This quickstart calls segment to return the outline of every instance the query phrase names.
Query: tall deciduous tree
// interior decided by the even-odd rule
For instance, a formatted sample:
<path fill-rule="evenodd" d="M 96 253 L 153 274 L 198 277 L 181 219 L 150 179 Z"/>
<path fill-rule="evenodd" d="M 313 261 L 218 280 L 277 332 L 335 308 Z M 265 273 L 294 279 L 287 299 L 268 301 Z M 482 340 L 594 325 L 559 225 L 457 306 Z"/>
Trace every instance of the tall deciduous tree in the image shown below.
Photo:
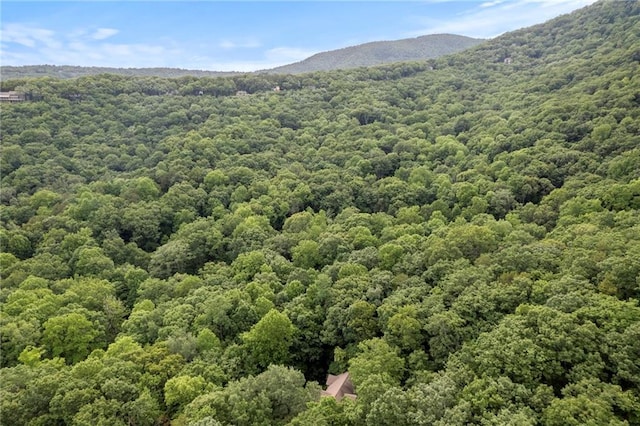
<path fill-rule="evenodd" d="M 289 349 L 292 344 L 295 328 L 286 314 L 280 312 L 273 308 L 266 314 L 247 332 L 242 335 L 242 339 L 247 349 L 259 367 L 263 369 L 267 368 L 271 364 L 285 364 L 289 361 L 290 357 Z"/>
<path fill-rule="evenodd" d="M 55 357 L 60 356 L 64 357 L 68 363 L 75 363 L 85 358 L 91 351 L 99 346 L 100 331 L 96 329 L 96 326 L 83 315 L 79 313 L 74 312 L 53 317 L 46 321 L 43 326 L 44 329 L 42 339 L 50 354 Z"/>

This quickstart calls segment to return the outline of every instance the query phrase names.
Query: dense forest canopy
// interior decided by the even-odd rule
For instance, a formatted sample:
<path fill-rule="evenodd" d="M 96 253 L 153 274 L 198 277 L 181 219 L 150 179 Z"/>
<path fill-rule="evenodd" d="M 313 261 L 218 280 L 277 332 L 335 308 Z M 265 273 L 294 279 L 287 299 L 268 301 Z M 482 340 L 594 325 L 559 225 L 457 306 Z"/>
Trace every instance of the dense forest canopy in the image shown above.
<path fill-rule="evenodd" d="M 613 1 L 598 3 L 545 24 L 510 33 L 458 54 L 430 61 L 303 75 L 241 75 L 217 78 L 167 78 L 102 75 L 66 80 L 47 78 L 2 81 L 2 89 L 27 93 L 29 101 L 2 105 L 0 268 L 2 272 L 0 416 L 5 425 L 414 425 L 528 425 L 640 425 L 640 3 Z M 358 399 L 337 401 L 319 394 L 327 373 L 339 374 L 348 370 Z"/>

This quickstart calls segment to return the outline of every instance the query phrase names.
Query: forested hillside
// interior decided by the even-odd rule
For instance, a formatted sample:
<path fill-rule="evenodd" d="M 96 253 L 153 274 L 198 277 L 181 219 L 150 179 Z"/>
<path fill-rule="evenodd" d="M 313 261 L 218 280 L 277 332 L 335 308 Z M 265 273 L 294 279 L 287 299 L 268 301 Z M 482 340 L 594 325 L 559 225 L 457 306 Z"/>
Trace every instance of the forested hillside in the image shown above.
<path fill-rule="evenodd" d="M 1 423 L 8 425 L 467 425 L 640 425 L 640 3 L 605 1 L 541 25 L 505 35 L 462 53 L 426 62 L 301 75 L 244 75 L 220 78 L 162 78 L 104 75 L 65 80 L 50 78 L 2 81 L 2 89 L 26 92 L 32 101 L 2 105 L 1 202 Z M 327 375 L 349 371 L 358 398 L 354 400 L 319 397 Z"/>
<path fill-rule="evenodd" d="M 483 40 L 452 34 L 435 34 L 412 38 L 389 41 L 377 41 L 316 54 L 302 61 L 264 71 L 270 73 L 281 73 L 296 74 L 317 71 L 324 71 L 371 66 L 400 62 L 426 60 L 462 51 L 483 42 Z"/>

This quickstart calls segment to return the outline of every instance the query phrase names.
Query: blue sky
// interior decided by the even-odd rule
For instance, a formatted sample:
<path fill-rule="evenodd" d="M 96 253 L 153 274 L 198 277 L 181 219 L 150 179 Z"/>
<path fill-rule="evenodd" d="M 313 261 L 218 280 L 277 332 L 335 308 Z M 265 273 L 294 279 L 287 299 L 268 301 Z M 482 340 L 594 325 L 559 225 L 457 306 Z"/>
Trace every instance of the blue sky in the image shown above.
<path fill-rule="evenodd" d="M 490 38 L 509 31 L 542 22 L 592 3 L 595 0 L 496 0 L 474 1 L 424 0 L 404 1 L 128 1 L 41 1 L 6 1 L 1 2 L 0 59 L 2 65 L 29 65 L 42 64 L 123 67 L 166 67 L 226 71 L 249 71 L 269 68 L 298 61 L 319 52 L 377 40 L 392 40 L 430 34 L 451 33 L 483 38 Z"/>

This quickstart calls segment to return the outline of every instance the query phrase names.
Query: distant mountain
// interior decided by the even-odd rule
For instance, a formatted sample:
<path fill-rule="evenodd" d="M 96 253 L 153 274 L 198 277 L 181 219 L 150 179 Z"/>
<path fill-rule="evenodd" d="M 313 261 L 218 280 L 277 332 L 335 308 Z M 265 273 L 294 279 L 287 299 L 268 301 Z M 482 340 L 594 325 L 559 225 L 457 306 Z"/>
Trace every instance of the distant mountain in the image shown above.
<path fill-rule="evenodd" d="M 440 34 L 400 40 L 372 42 L 317 54 L 299 62 L 271 69 L 259 71 L 259 73 L 284 74 L 295 74 L 307 72 L 355 68 L 398 62 L 428 59 L 459 52 L 482 42 L 483 40 L 458 35 Z M 72 78 L 91 75 L 109 74 L 136 76 L 179 77 L 185 76 L 204 77 L 218 77 L 236 75 L 242 73 L 182 69 L 176 68 L 121 68 L 43 65 L 31 65 L 27 66 L 0 66 L 0 74 L 3 81 L 15 78 L 34 77 Z"/>
<path fill-rule="evenodd" d="M 187 76 L 202 77 L 216 77 L 236 75 L 240 73 L 230 72 L 209 71 L 199 70 L 191 70 L 176 68 L 127 68 L 93 67 L 73 66 L 65 65 L 61 66 L 51 65 L 30 65 L 28 66 L 4 66 L 0 67 L 0 74 L 3 80 L 15 78 L 34 77 L 72 78 L 92 75 L 107 74 L 112 74 L 130 76 L 147 76 L 168 77 L 166 78 Z"/>
<path fill-rule="evenodd" d="M 459 52 L 483 42 L 484 40 L 457 35 L 447 34 L 436 34 L 392 41 L 384 41 L 372 42 L 316 54 L 302 61 L 264 71 L 268 73 L 296 74 L 300 73 L 372 66 L 396 62 L 412 61 L 435 58 L 445 55 Z"/>

